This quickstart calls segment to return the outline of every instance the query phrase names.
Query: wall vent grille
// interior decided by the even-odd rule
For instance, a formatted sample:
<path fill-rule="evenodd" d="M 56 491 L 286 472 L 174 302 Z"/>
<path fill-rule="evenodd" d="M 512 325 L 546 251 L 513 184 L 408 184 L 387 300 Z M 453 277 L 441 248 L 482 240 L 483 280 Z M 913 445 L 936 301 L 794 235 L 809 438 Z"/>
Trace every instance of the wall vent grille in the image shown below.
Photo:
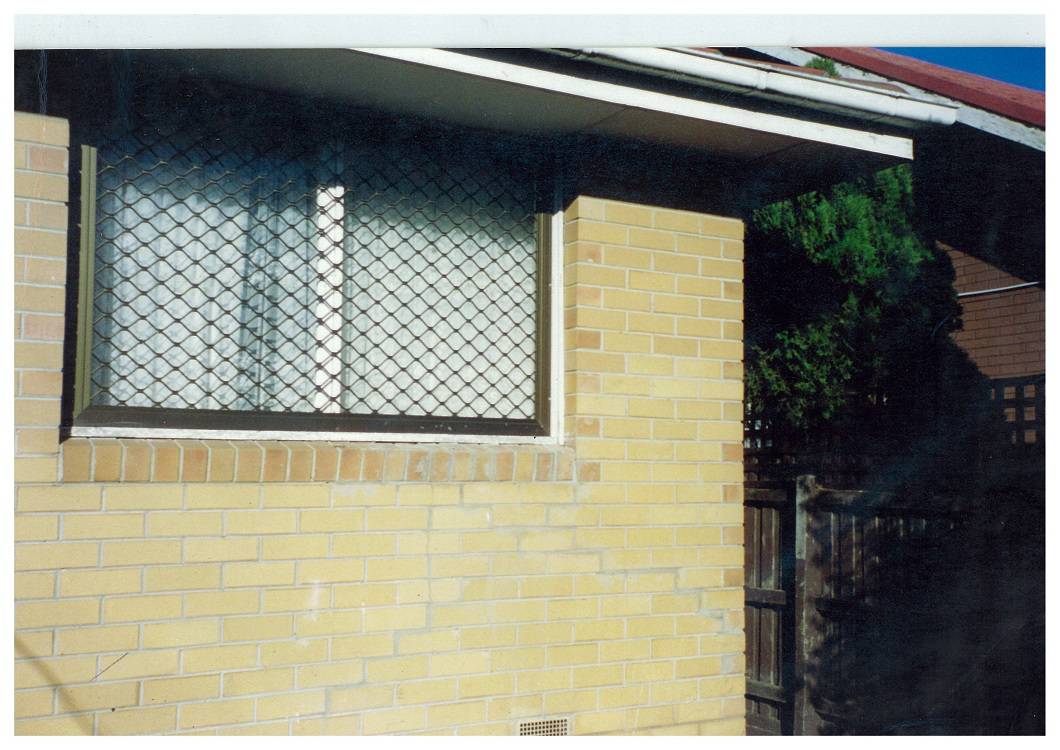
<path fill-rule="evenodd" d="M 518 726 L 518 736 L 564 736 L 569 735 L 569 720 L 566 718 L 556 719 L 530 720 L 520 722 Z"/>

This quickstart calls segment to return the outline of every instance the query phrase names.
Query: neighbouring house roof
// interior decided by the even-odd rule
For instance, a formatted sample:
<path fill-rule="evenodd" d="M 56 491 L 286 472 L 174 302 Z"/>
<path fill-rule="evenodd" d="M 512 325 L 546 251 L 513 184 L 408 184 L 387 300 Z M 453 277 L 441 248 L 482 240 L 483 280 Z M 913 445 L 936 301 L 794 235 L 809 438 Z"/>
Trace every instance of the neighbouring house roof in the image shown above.
<path fill-rule="evenodd" d="M 1042 153 L 1045 148 L 1045 97 L 1043 93 L 874 48 L 816 47 L 745 47 L 726 50 L 726 54 L 738 57 L 749 55 L 756 60 L 764 58 L 774 64 L 805 66 L 815 58 L 825 58 L 832 61 L 841 80 L 898 85 L 911 95 L 956 107 L 956 123 Z"/>
<path fill-rule="evenodd" d="M 1045 94 L 1026 88 L 875 48 L 819 47 L 805 47 L 807 51 L 923 89 L 1013 119 L 1041 128 L 1045 128 Z"/>

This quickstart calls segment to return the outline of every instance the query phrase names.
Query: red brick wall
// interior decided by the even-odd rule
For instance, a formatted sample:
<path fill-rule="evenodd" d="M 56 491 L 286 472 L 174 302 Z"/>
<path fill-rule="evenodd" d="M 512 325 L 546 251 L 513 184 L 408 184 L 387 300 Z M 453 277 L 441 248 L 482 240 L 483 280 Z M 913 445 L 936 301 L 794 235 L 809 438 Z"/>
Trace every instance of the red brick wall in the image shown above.
<path fill-rule="evenodd" d="M 960 298 L 964 327 L 953 338 L 968 354 L 985 376 L 992 379 L 1045 373 L 1045 295 L 1043 286 L 1036 286 L 978 296 Z M 993 265 L 955 249 L 940 244 L 950 257 L 956 271 L 955 286 L 959 293 L 1005 287 L 1041 279 L 1025 279 L 1014 276 Z"/>

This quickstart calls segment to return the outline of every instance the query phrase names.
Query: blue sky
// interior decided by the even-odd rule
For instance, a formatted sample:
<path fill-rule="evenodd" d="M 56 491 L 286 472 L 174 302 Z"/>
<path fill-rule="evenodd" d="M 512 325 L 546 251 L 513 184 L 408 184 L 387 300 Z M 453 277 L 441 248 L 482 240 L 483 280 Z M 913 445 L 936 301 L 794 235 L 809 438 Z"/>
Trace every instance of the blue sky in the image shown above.
<path fill-rule="evenodd" d="M 1018 85 L 1041 91 L 1045 91 L 1045 49 L 1041 47 L 883 47 L 882 49 Z"/>

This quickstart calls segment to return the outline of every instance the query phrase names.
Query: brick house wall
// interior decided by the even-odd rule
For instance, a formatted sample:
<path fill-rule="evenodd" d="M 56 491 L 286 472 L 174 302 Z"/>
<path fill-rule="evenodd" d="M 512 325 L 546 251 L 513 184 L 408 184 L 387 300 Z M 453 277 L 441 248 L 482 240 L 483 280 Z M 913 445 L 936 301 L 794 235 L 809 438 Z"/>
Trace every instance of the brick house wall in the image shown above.
<path fill-rule="evenodd" d="M 521 718 L 571 717 L 571 733 L 743 734 L 744 726 L 742 463 L 742 224 L 734 219 L 581 196 L 565 210 L 565 440 L 561 446 L 522 446 L 74 439 L 59 442 L 67 242 L 68 126 L 63 120 L 18 113 L 15 122 L 15 450 L 15 732 L 21 734 L 217 733 L 230 734 L 513 734 Z"/>
<path fill-rule="evenodd" d="M 1035 286 L 961 299 L 963 329 L 954 334 L 954 341 L 967 352 L 984 376 L 991 379 L 1020 377 L 1045 373 L 1045 293 L 1043 287 Z M 1018 278 L 987 262 L 948 246 L 941 245 L 952 261 L 956 273 L 954 285 L 958 293 L 1006 287 L 1039 280 Z"/>

